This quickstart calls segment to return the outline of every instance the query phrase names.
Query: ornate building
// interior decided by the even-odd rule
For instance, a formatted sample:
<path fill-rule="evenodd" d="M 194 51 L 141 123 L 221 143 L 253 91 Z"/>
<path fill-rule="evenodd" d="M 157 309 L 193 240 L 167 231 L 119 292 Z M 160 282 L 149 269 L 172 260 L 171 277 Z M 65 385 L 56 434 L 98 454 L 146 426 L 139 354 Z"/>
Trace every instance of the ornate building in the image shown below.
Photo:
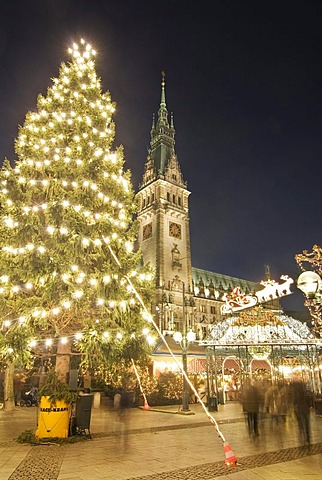
<path fill-rule="evenodd" d="M 173 116 L 169 117 L 166 104 L 165 83 L 164 73 L 162 74 L 161 89 L 161 99 L 157 119 L 153 118 L 151 133 L 150 147 L 145 165 L 143 177 L 137 196 L 139 204 L 138 219 L 140 225 L 139 242 L 145 262 L 149 262 L 155 268 L 156 280 L 156 296 L 153 308 L 160 328 L 164 334 L 171 333 L 176 330 L 193 329 L 200 340 L 208 336 L 214 324 L 223 319 L 220 309 L 226 295 L 237 287 L 246 294 L 253 294 L 260 284 L 192 267 L 191 260 L 189 208 L 189 191 L 183 176 L 175 149 L 175 132 Z"/>

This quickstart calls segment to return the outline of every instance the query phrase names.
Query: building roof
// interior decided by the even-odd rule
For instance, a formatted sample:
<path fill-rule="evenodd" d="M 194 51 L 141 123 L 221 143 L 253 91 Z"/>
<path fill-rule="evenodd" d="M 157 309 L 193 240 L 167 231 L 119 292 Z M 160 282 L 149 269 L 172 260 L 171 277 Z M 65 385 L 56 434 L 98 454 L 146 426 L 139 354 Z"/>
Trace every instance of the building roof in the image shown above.
<path fill-rule="evenodd" d="M 245 293 L 252 293 L 261 288 L 264 288 L 258 283 L 234 277 L 218 273 L 212 272 L 198 268 L 192 266 L 192 275 L 194 286 L 198 286 L 201 280 L 206 288 L 212 283 L 216 290 L 223 290 L 227 291 L 236 287 L 240 287 L 241 291 Z"/>

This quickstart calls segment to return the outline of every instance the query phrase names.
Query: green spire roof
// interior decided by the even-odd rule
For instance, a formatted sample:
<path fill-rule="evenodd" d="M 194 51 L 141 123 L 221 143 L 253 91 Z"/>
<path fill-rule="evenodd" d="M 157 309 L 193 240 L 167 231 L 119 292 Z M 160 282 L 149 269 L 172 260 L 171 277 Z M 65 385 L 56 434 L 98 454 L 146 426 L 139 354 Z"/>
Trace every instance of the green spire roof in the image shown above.
<path fill-rule="evenodd" d="M 160 106 L 158 112 L 158 116 L 156 124 L 153 116 L 153 119 L 151 132 L 150 153 L 153 163 L 155 174 L 164 174 L 169 160 L 175 153 L 174 147 L 175 143 L 174 137 L 175 135 L 174 123 L 172 114 L 170 125 L 168 119 L 168 113 L 166 105 L 165 80 L 165 73 L 162 71 L 161 90 L 161 95 Z"/>

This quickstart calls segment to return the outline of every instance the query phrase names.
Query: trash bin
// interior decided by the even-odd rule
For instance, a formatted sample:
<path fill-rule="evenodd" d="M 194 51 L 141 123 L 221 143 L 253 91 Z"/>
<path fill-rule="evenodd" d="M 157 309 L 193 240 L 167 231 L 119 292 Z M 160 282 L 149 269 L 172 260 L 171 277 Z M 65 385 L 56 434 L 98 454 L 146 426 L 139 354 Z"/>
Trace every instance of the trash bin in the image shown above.
<path fill-rule="evenodd" d="M 53 404 L 51 404 L 48 396 L 42 396 L 40 401 L 39 410 L 38 426 L 34 436 L 41 438 L 67 438 L 69 431 L 69 424 L 71 405 L 66 403 L 64 400 L 58 400 Z"/>
<path fill-rule="evenodd" d="M 88 432 L 89 438 L 91 438 L 90 429 L 91 414 L 93 399 L 93 394 L 82 394 L 78 396 L 76 403 L 75 416 L 74 423 L 76 430 L 76 434 L 86 434 L 86 429 Z"/>
<path fill-rule="evenodd" d="M 208 402 L 208 410 L 211 411 L 218 411 L 218 408 L 217 397 L 215 396 L 211 397 L 209 397 Z"/>

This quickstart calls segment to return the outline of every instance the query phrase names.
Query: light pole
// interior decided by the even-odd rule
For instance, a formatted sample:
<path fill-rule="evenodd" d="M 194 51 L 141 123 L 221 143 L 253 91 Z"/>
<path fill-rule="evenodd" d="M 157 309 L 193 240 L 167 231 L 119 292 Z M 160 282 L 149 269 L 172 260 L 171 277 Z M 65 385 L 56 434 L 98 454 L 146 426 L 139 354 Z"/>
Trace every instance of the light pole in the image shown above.
<path fill-rule="evenodd" d="M 322 275 L 322 248 L 315 244 L 312 248 L 312 253 L 305 250 L 300 254 L 295 255 L 295 259 L 303 271 L 299 276 L 297 282 L 297 286 L 304 294 L 306 298 L 305 304 L 308 308 L 311 316 L 314 330 L 321 336 L 322 334 L 322 280 L 320 275 Z M 305 267 L 307 263 L 315 270 L 306 270 Z"/>
<path fill-rule="evenodd" d="M 185 304 L 185 285 L 182 281 L 183 289 L 183 313 L 182 332 L 177 331 L 173 333 L 173 337 L 176 342 L 180 344 L 182 351 L 182 365 L 185 375 L 183 375 L 183 380 L 182 403 L 182 407 L 181 411 L 184 413 L 190 412 L 189 405 L 189 392 L 188 383 L 186 379 L 187 371 L 187 352 L 189 344 L 196 340 L 196 334 L 191 329 L 187 333 L 187 324 Z"/>

